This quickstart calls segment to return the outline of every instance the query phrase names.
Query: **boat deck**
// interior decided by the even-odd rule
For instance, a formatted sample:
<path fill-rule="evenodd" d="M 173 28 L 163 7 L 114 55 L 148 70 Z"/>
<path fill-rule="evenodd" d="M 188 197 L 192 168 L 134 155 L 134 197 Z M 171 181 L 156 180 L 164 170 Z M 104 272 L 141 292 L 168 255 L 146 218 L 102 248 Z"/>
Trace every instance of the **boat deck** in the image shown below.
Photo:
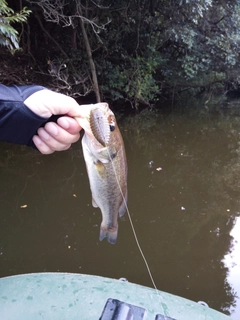
<path fill-rule="evenodd" d="M 0 300 L 1 320 L 36 320 L 40 319 L 53 320 L 89 320 L 93 319 L 110 320 L 143 320 L 169 320 L 173 319 L 178 320 L 230 320 L 230 317 L 198 303 L 164 292 L 124 281 L 88 275 L 65 273 L 34 273 L 1 278 L 0 281 Z"/>

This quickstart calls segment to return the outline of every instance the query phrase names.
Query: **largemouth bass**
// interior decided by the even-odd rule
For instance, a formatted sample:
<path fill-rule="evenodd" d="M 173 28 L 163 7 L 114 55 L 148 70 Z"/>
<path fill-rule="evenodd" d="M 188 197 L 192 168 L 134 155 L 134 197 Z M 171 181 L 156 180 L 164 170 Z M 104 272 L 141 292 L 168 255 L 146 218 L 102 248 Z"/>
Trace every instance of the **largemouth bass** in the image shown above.
<path fill-rule="evenodd" d="M 84 114 L 83 118 L 76 118 L 81 126 L 85 131 L 82 141 L 82 147 L 92 194 L 92 203 L 93 207 L 99 207 L 102 213 L 102 221 L 100 229 L 100 241 L 106 237 L 109 243 L 114 244 L 116 243 L 118 232 L 118 216 L 123 216 L 126 210 L 127 196 L 127 164 L 125 150 L 123 140 L 116 121 L 114 114 L 109 108 L 107 103 L 98 103 L 84 106 Z"/>

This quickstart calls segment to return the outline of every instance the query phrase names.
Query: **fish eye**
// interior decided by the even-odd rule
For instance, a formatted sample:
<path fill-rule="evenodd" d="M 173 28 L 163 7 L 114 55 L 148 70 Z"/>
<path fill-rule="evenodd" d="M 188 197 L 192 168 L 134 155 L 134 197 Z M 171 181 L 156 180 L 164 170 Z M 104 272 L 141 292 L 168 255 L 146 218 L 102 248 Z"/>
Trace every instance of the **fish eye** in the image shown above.
<path fill-rule="evenodd" d="M 116 157 L 117 153 L 112 153 L 110 156 L 110 157 L 112 160 Z"/>
<path fill-rule="evenodd" d="M 111 124 L 108 126 L 110 127 L 110 131 L 113 132 L 115 129 L 115 125 Z"/>
<path fill-rule="evenodd" d="M 111 121 L 109 124 L 110 131 L 113 132 L 115 129 L 115 122 L 112 118 Z"/>

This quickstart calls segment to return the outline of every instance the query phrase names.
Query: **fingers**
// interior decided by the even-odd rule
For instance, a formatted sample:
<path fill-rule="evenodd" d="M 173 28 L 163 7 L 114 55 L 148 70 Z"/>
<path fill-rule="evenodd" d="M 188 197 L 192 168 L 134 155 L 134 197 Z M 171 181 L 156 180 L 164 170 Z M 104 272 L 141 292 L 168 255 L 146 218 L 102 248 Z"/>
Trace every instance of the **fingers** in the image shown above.
<path fill-rule="evenodd" d="M 55 150 L 52 149 L 46 144 L 44 142 L 39 136 L 35 135 L 32 139 L 35 145 L 39 151 L 43 154 L 52 154 Z"/>
<path fill-rule="evenodd" d="M 81 129 L 80 125 L 79 124 L 76 120 L 71 117 L 65 116 L 61 117 L 57 120 L 58 125 L 59 125 L 64 129 L 68 131 L 69 133 L 74 134 L 79 133 Z"/>
<path fill-rule="evenodd" d="M 69 117 L 62 117 L 58 119 L 58 123 L 48 122 L 43 128 L 39 128 L 37 132 L 38 134 L 33 137 L 33 141 L 35 145 L 41 153 L 46 154 L 50 154 L 56 151 L 61 151 L 66 150 L 70 148 L 71 144 L 79 140 L 80 136 L 80 132 L 81 128 L 77 122 L 77 121 Z"/>

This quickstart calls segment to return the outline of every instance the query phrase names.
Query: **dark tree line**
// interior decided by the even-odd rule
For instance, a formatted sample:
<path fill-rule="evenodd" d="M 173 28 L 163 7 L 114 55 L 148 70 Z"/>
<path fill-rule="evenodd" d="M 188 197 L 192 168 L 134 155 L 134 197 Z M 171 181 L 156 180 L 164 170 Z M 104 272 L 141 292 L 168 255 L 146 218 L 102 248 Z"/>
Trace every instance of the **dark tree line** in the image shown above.
<path fill-rule="evenodd" d="M 14 21 L 8 23 L 19 32 L 21 51 L 14 55 L 19 59 L 14 71 L 1 65 L 1 82 L 9 82 L 19 80 L 19 82 L 44 81 L 53 89 L 75 96 L 86 95 L 94 91 L 97 102 L 102 99 L 111 101 L 121 99 L 127 100 L 133 105 L 153 103 L 162 96 L 168 97 L 187 90 L 194 94 L 207 90 L 224 92 L 226 82 L 238 86 L 238 72 L 240 44 L 238 32 L 240 25 L 240 1 L 234 0 L 179 0 L 175 1 L 163 0 L 83 0 L 23 0 L 18 2 L 9 0 L 7 6 L 20 16 L 24 14 L 24 7 L 31 11 L 26 23 Z M 2 63 L 9 59 L 10 54 L 2 49 Z M 0 14 L 5 17 L 8 15 L 0 6 Z M 21 75 L 23 64 L 27 77 Z M 0 30 L 0 35 L 4 30 L 4 23 Z M 15 78 L 10 77 L 14 72 Z"/>

